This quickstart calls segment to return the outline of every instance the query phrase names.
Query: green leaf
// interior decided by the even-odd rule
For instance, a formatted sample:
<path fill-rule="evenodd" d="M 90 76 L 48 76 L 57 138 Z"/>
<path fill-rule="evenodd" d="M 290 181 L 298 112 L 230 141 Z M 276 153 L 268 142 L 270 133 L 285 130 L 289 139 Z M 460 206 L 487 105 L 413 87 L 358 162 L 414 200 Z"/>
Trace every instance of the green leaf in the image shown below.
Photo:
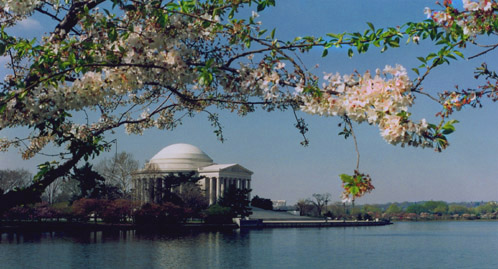
<path fill-rule="evenodd" d="M 374 26 L 371 22 L 367 22 L 368 25 L 373 32 L 375 32 L 375 27 Z"/>
<path fill-rule="evenodd" d="M 358 194 L 359 191 L 359 187 L 355 186 L 351 186 L 349 190 L 352 195 L 355 196 L 357 194 Z"/>
<path fill-rule="evenodd" d="M 437 56 L 435 53 L 431 53 L 426 57 L 426 61 L 428 61 L 432 59 Z"/>
<path fill-rule="evenodd" d="M 426 59 L 423 57 L 417 57 L 418 60 L 424 63 L 426 63 Z"/>
<path fill-rule="evenodd" d="M 345 183 L 352 183 L 353 181 L 353 177 L 349 175 L 345 174 L 340 174 L 339 176 L 341 180 Z"/>
<path fill-rule="evenodd" d="M 446 135 L 453 133 L 455 131 L 455 127 L 453 125 L 454 123 L 458 123 L 458 121 L 456 120 L 451 120 L 447 122 L 442 127 L 443 131 L 442 133 Z"/>
<path fill-rule="evenodd" d="M 462 52 L 458 51 L 457 52 L 456 50 L 452 52 L 462 58 L 465 58 Z"/>
<path fill-rule="evenodd" d="M 352 49 L 350 47 L 348 50 L 348 55 L 350 58 L 353 57 L 354 53 Z"/>
<path fill-rule="evenodd" d="M 328 54 L 328 49 L 324 49 L 322 53 L 322 57 L 326 57 Z"/>
<path fill-rule="evenodd" d="M 266 6 L 266 2 L 261 1 L 261 2 L 258 3 L 257 10 L 259 12 L 264 10 Z"/>

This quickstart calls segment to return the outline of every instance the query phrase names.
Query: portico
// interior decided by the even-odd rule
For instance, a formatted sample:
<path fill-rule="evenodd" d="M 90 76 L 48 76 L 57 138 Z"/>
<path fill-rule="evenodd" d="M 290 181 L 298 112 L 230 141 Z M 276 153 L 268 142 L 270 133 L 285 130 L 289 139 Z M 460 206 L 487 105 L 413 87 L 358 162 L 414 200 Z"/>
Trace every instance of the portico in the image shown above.
<path fill-rule="evenodd" d="M 221 196 L 222 198 L 224 192 L 228 190 L 229 186 L 234 186 L 238 189 L 250 189 L 250 184 L 252 172 L 238 164 L 216 164 L 209 166 L 199 168 L 199 174 L 206 177 L 203 183 L 204 183 L 203 190 L 204 188 L 207 197 L 209 197 L 210 204 L 215 203 Z"/>
<path fill-rule="evenodd" d="M 250 189 L 251 185 L 251 177 L 253 172 L 236 163 L 230 164 L 215 164 L 209 156 L 197 147 L 187 144 L 174 144 L 164 148 L 159 152 L 146 164 L 144 169 L 137 171 L 133 174 L 134 194 L 135 199 L 142 203 L 152 202 L 156 203 L 161 200 L 162 190 L 169 185 L 165 181 L 164 176 L 175 174 L 194 172 L 196 175 L 204 177 L 198 183 L 201 189 L 209 200 L 210 205 L 215 203 L 227 191 L 230 186 L 234 186 L 238 189 Z M 181 193 L 181 185 L 179 190 Z"/>

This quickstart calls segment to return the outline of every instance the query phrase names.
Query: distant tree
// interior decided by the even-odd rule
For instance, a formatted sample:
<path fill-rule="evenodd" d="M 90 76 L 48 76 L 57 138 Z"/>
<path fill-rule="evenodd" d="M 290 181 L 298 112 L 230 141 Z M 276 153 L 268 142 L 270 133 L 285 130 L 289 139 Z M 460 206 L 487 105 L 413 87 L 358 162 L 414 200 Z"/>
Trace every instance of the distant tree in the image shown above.
<path fill-rule="evenodd" d="M 228 189 L 224 194 L 218 201 L 218 204 L 223 207 L 229 207 L 231 210 L 231 215 L 234 217 L 244 217 L 248 216 L 252 214 L 252 210 L 249 206 L 250 204 L 249 195 L 251 191 L 250 189 L 237 189 L 234 185 L 230 185 Z"/>
<path fill-rule="evenodd" d="M 420 204 L 412 204 L 407 207 L 406 212 L 409 213 L 419 214 L 423 212 L 426 212 L 427 209 L 422 205 Z"/>
<path fill-rule="evenodd" d="M 386 210 L 385 213 L 389 215 L 395 215 L 401 213 L 402 213 L 402 209 L 395 203 L 391 204 Z"/>
<path fill-rule="evenodd" d="M 261 198 L 257 195 L 253 197 L 251 201 L 251 206 L 267 210 L 273 210 L 273 202 L 269 199 L 265 198 Z"/>
<path fill-rule="evenodd" d="M 341 218 L 345 217 L 346 214 L 344 206 L 341 202 L 336 202 L 331 205 L 327 207 L 327 211 L 331 213 L 335 218 Z"/>
<path fill-rule="evenodd" d="M 424 212 L 433 213 L 446 214 L 448 210 L 448 206 L 446 202 L 442 201 L 428 201 L 424 203 L 423 206 L 425 208 Z M 437 208 L 437 213 L 436 211 Z"/>
<path fill-rule="evenodd" d="M 493 213 L 498 211 L 498 207 L 497 203 L 493 202 L 489 202 L 483 205 L 479 205 L 479 206 L 475 208 L 476 213 L 478 214 L 482 214 Z"/>
<path fill-rule="evenodd" d="M 62 190 L 62 187 L 64 182 L 64 178 L 60 177 L 51 183 L 45 190 L 45 191 L 42 196 L 42 201 L 45 201 L 49 203 L 49 204 L 53 204 L 56 200 L 57 196 L 59 195 Z"/>
<path fill-rule="evenodd" d="M 449 206 L 448 213 L 451 214 L 456 214 L 461 215 L 467 213 L 471 212 L 470 211 L 468 207 L 462 205 L 452 204 L 450 205 Z"/>
<path fill-rule="evenodd" d="M 441 216 L 441 215 L 445 215 L 447 214 L 449 209 L 448 205 L 444 204 L 446 205 L 440 205 L 435 208 L 432 212 Z"/>
<path fill-rule="evenodd" d="M 56 196 L 55 201 L 56 203 L 61 202 L 71 202 L 75 200 L 79 197 L 81 193 L 78 181 L 70 176 L 69 176 L 63 179 L 65 183 L 62 185 L 60 193 Z"/>
<path fill-rule="evenodd" d="M 300 211 L 300 216 L 304 216 L 313 215 L 313 211 L 316 209 L 313 203 L 310 199 L 300 199 L 296 204 L 297 209 Z"/>
<path fill-rule="evenodd" d="M 32 174 L 28 170 L 22 169 L 16 169 L 14 170 L 9 169 L 5 170 L 0 170 L 0 196 L 5 192 L 5 193 L 15 189 L 16 188 L 24 187 L 30 183 L 32 178 Z"/>
<path fill-rule="evenodd" d="M 107 158 L 100 162 L 96 165 L 95 169 L 100 175 L 104 177 L 106 186 L 112 185 L 118 187 L 124 198 L 129 198 L 132 182 L 132 172 L 138 170 L 139 166 L 139 162 L 133 158 L 133 154 L 125 152 L 120 152 L 113 157 L 109 159 Z"/>
<path fill-rule="evenodd" d="M 316 193 L 312 195 L 314 199 L 315 200 L 311 200 L 311 201 L 316 208 L 318 215 L 319 216 L 323 215 L 322 214 L 323 209 L 325 208 L 330 199 L 330 193 L 318 194 Z"/>
<path fill-rule="evenodd" d="M 382 211 L 383 210 L 379 207 L 375 205 L 372 205 L 366 204 L 362 206 L 362 211 L 363 213 L 367 213 L 380 214 Z"/>

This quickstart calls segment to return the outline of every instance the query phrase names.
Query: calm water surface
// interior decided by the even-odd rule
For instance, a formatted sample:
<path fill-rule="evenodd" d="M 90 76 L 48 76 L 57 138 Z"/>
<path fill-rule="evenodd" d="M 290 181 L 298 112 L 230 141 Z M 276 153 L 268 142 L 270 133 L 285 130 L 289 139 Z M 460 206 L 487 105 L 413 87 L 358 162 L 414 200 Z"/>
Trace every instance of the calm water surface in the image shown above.
<path fill-rule="evenodd" d="M 2 234 L 0 238 L 0 268 L 310 268 L 498 268 L 498 222 L 424 222 L 402 223 L 382 227 L 273 229 L 225 232 L 190 232 L 172 235 L 151 235 L 128 232 L 109 233 L 95 232 L 81 234 L 53 233 L 21 234 Z"/>

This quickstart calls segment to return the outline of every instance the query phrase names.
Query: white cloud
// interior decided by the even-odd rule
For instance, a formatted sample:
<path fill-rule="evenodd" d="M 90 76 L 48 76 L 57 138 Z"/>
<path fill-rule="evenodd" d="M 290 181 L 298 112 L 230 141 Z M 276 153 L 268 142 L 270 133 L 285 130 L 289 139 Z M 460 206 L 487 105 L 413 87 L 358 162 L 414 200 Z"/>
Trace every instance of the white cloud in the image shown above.
<path fill-rule="evenodd" d="M 26 18 L 18 23 L 16 28 L 19 28 L 19 30 L 25 30 L 30 31 L 37 30 L 41 30 L 43 27 L 40 22 L 35 19 L 31 18 Z"/>

